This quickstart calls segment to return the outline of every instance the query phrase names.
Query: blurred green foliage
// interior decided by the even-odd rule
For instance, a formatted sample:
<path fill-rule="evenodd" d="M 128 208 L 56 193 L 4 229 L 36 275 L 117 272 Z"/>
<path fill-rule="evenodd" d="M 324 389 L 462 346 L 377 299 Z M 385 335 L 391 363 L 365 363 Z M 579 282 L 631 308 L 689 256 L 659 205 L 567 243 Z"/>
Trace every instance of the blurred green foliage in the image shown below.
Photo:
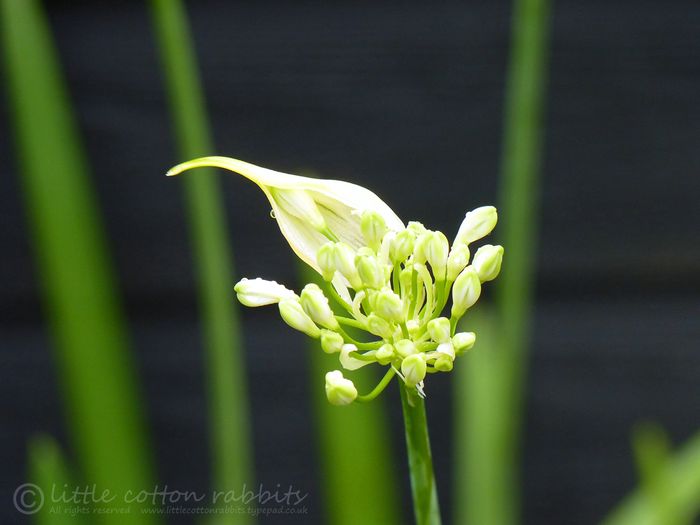
<path fill-rule="evenodd" d="M 119 492 L 153 486 L 152 464 L 141 409 L 142 403 L 137 384 L 124 320 L 89 171 L 45 15 L 38 0 L 1 0 L 1 31 L 10 104 L 23 188 L 37 264 L 37 271 L 43 286 L 45 312 L 52 330 L 56 367 L 63 393 L 70 437 L 82 481 Z M 123 525 L 156 522 L 155 518 L 135 512 L 127 515 L 101 514 L 99 522 Z"/>
<path fill-rule="evenodd" d="M 214 487 L 218 490 L 237 490 L 253 484 L 253 466 L 247 383 L 238 309 L 233 290 L 235 279 L 218 176 L 212 169 L 194 176 L 179 178 L 184 183 L 190 232 L 197 272 L 200 307 L 206 353 L 206 381 L 209 403 L 209 435 Z M 180 157 L 180 161 L 214 153 L 192 39 L 184 7 L 180 0 L 152 0 L 150 4 Z M 218 517 L 219 523 L 243 524 L 255 521 L 247 514 L 229 513 Z"/>

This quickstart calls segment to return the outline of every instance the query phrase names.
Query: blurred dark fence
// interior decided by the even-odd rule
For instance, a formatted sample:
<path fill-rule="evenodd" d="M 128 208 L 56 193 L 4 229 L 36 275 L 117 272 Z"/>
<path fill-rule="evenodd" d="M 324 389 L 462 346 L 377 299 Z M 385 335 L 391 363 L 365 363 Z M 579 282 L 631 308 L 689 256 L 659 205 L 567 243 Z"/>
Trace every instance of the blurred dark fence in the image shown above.
<path fill-rule="evenodd" d="M 659 420 L 679 443 L 700 428 L 700 114 L 700 8 L 696 1 L 604 1 L 555 3 L 547 126 L 537 318 L 529 392 L 524 475 L 526 523 L 590 524 L 603 516 L 635 483 L 629 447 L 629 428 L 642 417 Z M 466 210 L 495 200 L 510 8 L 508 2 L 382 4 L 330 3 L 323 5 L 200 1 L 189 4 L 218 152 L 284 171 L 312 170 L 324 177 L 351 180 L 376 190 L 405 220 L 420 219 L 428 226 L 454 233 Z M 130 316 L 157 445 L 161 478 L 170 485 L 194 490 L 207 484 L 204 389 L 191 266 L 180 187 L 162 174 L 176 158 L 148 15 L 141 2 L 51 2 L 50 16 L 89 153 Z M 1 522 L 23 523 L 7 499 L 24 478 L 26 438 L 43 429 L 62 436 L 58 398 L 38 296 L 7 121 L 7 106 L 1 105 L 0 288 Z M 272 311 L 244 310 L 259 479 L 269 485 L 290 483 L 310 493 L 312 518 L 321 516 L 308 401 L 309 389 L 322 387 L 322 377 L 309 382 L 301 338 L 291 338 Z M 224 182 L 239 274 L 294 282 L 294 264 L 261 192 L 231 175 Z M 441 496 L 450 504 L 449 378 L 433 381 L 429 405 Z"/>

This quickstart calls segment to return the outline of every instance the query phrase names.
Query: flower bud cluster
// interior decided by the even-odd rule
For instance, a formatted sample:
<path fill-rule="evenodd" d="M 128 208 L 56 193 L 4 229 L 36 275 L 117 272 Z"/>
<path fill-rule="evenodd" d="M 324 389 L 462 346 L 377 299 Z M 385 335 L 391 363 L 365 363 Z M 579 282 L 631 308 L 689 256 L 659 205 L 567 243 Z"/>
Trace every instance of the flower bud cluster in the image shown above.
<path fill-rule="evenodd" d="M 497 222 L 496 209 L 486 206 L 467 213 L 452 245 L 443 233 L 429 230 L 419 222 L 412 222 L 400 231 L 389 229 L 380 213 L 369 211 L 357 215 L 362 238 L 345 239 L 339 234 L 318 249 L 315 261 L 325 282 L 325 290 L 313 283 L 306 285 L 299 295 L 275 282 L 243 279 L 235 287 L 240 301 L 249 307 L 277 303 L 283 320 L 292 327 L 320 341 L 324 353 L 337 355 L 342 368 L 349 371 L 374 363 L 387 367 L 387 378 L 397 374 L 407 385 L 423 395 L 423 382 L 428 373 L 452 371 L 455 359 L 475 346 L 476 336 L 473 332 L 456 332 L 458 320 L 479 300 L 482 284 L 496 278 L 500 271 L 503 255 L 502 246 L 483 245 L 472 256 L 469 245 L 489 234 Z M 326 393 L 330 403 L 340 405 L 369 400 L 377 393 L 360 396 L 352 382 L 338 370 L 326 374 Z M 284 201 L 291 214 L 302 207 L 298 195 L 288 194 Z M 369 340 L 356 340 L 347 333 L 346 326 L 363 330 L 370 336 Z M 444 310 L 449 310 L 449 317 L 443 315 Z"/>

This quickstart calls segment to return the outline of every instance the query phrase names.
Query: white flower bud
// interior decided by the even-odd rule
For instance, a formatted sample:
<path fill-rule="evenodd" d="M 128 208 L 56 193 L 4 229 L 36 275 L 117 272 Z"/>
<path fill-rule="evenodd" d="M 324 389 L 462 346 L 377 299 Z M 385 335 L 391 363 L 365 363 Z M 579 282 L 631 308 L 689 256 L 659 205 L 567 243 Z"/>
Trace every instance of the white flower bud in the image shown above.
<path fill-rule="evenodd" d="M 273 198 L 282 209 L 291 215 L 308 223 L 318 231 L 324 230 L 327 226 L 324 218 L 320 212 L 315 202 L 308 192 L 304 190 L 274 188 L 269 188 Z"/>
<path fill-rule="evenodd" d="M 386 365 L 390 363 L 393 359 L 394 355 L 394 347 L 390 344 L 385 344 L 377 350 L 375 356 L 380 365 Z"/>
<path fill-rule="evenodd" d="M 445 280 L 447 260 L 448 260 L 449 246 L 448 240 L 442 232 L 437 231 L 432 233 L 429 239 L 424 246 L 425 257 L 430 265 L 436 281 L 440 282 Z"/>
<path fill-rule="evenodd" d="M 438 345 L 435 351 L 439 354 L 445 355 L 449 357 L 453 360 L 455 357 L 455 350 L 451 340 L 447 339 L 449 340 Z"/>
<path fill-rule="evenodd" d="M 397 341 L 394 345 L 397 354 L 402 357 L 405 358 L 418 352 L 417 348 L 414 342 L 408 339 L 404 339 Z"/>
<path fill-rule="evenodd" d="M 461 244 L 468 244 L 484 237 L 490 233 L 494 228 L 497 222 L 497 210 L 492 206 L 483 206 L 467 213 L 461 225 L 455 238 L 454 245 Z"/>
<path fill-rule="evenodd" d="M 365 288 L 380 289 L 385 285 L 385 273 L 384 269 L 377 258 L 373 256 L 363 255 L 359 255 L 355 258 L 355 262 L 358 274 Z"/>
<path fill-rule="evenodd" d="M 334 252 L 335 254 L 335 264 L 336 268 L 349 282 L 351 287 L 356 290 L 362 289 L 363 285 L 356 268 L 354 262 L 356 254 L 350 246 L 344 243 L 336 243 Z"/>
<path fill-rule="evenodd" d="M 314 322 L 327 328 L 334 330 L 338 328 L 338 323 L 330 306 L 328 300 L 319 286 L 314 283 L 308 283 L 301 292 L 300 303 L 303 309 L 311 318 Z"/>
<path fill-rule="evenodd" d="M 321 330 L 321 346 L 324 352 L 328 354 L 332 354 L 341 352 L 342 348 L 345 343 L 343 337 L 339 333 L 329 330 Z"/>
<path fill-rule="evenodd" d="M 482 282 L 490 281 L 496 278 L 500 272 L 504 250 L 502 246 L 484 245 L 477 250 L 472 263 Z"/>
<path fill-rule="evenodd" d="M 342 371 L 337 370 L 326 373 L 325 380 L 325 388 L 327 399 L 331 404 L 341 406 L 351 404 L 357 397 L 358 393 L 352 381 L 343 377 Z"/>
<path fill-rule="evenodd" d="M 438 343 L 443 343 L 449 341 L 451 329 L 449 318 L 441 317 L 431 320 L 427 325 L 427 330 L 432 340 Z"/>
<path fill-rule="evenodd" d="M 321 334 L 320 330 L 313 321 L 304 311 L 298 299 L 285 299 L 279 302 L 279 310 L 282 318 L 287 324 L 293 328 L 303 332 L 313 338 L 318 338 Z"/>
<path fill-rule="evenodd" d="M 371 363 L 371 361 L 366 361 L 358 359 L 349 354 L 353 352 L 357 352 L 357 347 L 353 344 L 345 344 L 342 348 L 339 358 L 341 365 L 346 369 L 351 371 L 356 370 Z"/>
<path fill-rule="evenodd" d="M 433 366 L 436 370 L 443 372 L 448 372 L 452 370 L 454 365 L 453 364 L 453 359 L 446 355 L 442 355 L 436 359 Z"/>
<path fill-rule="evenodd" d="M 394 330 L 390 323 L 386 320 L 380 317 L 374 313 L 372 313 L 366 318 L 367 326 L 367 330 L 371 333 L 380 337 L 384 339 L 389 339 L 393 336 Z"/>
<path fill-rule="evenodd" d="M 369 247 L 378 252 L 383 237 L 387 231 L 386 223 L 383 217 L 375 211 L 363 211 L 361 218 L 361 231 Z"/>
<path fill-rule="evenodd" d="M 448 257 L 447 266 L 447 279 L 449 282 L 453 282 L 459 274 L 467 265 L 469 263 L 470 253 L 469 247 L 465 244 L 458 244 L 453 246 Z"/>
<path fill-rule="evenodd" d="M 384 288 L 376 294 L 374 302 L 374 307 L 378 316 L 392 322 L 399 323 L 404 320 L 403 306 L 404 306 L 400 296 L 388 288 Z"/>
<path fill-rule="evenodd" d="M 404 377 L 405 384 L 409 386 L 415 386 L 424 379 L 427 371 L 427 367 L 422 354 L 413 354 L 402 360 L 401 367 L 401 371 Z"/>
<path fill-rule="evenodd" d="M 451 313 L 454 318 L 459 318 L 465 313 L 467 309 L 474 305 L 477 301 L 481 292 L 481 283 L 478 275 L 475 269 L 470 265 L 462 271 L 455 281 L 452 291 L 452 303 Z"/>
<path fill-rule="evenodd" d="M 473 347 L 475 343 L 476 339 L 476 334 L 472 332 L 463 332 L 455 334 L 452 339 L 453 346 L 457 355 L 460 355 Z"/>
<path fill-rule="evenodd" d="M 317 253 L 317 263 L 321 271 L 324 280 L 329 282 L 333 279 L 336 270 L 335 259 L 335 242 L 329 241 L 320 247 Z"/>
<path fill-rule="evenodd" d="M 389 256 L 392 263 L 397 264 L 404 262 L 412 253 L 414 249 L 415 239 L 415 234 L 413 231 L 406 229 L 396 234 L 389 248 Z"/>
<path fill-rule="evenodd" d="M 244 306 L 254 307 L 274 304 L 284 299 L 293 299 L 297 297 L 295 293 L 277 282 L 273 281 L 264 280 L 260 278 L 252 279 L 244 278 L 236 284 L 234 288 L 237 294 L 238 299 Z"/>

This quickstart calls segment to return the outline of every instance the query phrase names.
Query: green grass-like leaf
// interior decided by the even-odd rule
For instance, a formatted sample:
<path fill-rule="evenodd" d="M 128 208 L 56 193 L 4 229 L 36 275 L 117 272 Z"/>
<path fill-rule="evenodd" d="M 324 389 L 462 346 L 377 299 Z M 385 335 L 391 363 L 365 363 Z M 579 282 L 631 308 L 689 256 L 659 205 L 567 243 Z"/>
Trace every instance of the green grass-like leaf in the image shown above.
<path fill-rule="evenodd" d="M 214 487 L 218 490 L 242 490 L 243 484 L 253 485 L 253 474 L 247 385 L 238 311 L 233 291 L 234 273 L 218 176 L 211 170 L 189 177 L 183 177 L 190 231 L 198 277 L 200 308 L 203 324 L 206 353 L 206 370 L 209 400 L 210 436 Z M 150 5 L 164 72 L 171 113 L 181 161 L 213 153 L 213 149 L 194 49 L 183 4 L 180 0 L 151 0 Z M 216 517 L 218 523 L 245 524 L 254 521 L 249 515 L 232 513 Z"/>
<path fill-rule="evenodd" d="M 124 321 L 89 172 L 45 16 L 37 0 L 1 0 L 1 29 L 9 97 L 24 193 L 47 316 L 52 329 L 56 364 L 63 393 L 71 438 L 83 481 L 121 493 L 153 487 L 151 460 L 140 408 L 143 404 L 138 392 Z M 153 517 L 140 514 L 136 511 L 128 515 L 102 515 L 100 522 L 118 525 L 156 522 Z"/>
<path fill-rule="evenodd" d="M 524 391 L 534 286 L 542 140 L 542 124 L 549 37 L 549 0 L 515 0 L 512 24 L 512 39 L 505 107 L 504 138 L 500 185 L 498 237 L 505 250 L 502 272 L 495 282 L 496 292 L 495 314 L 499 334 L 492 347 L 480 341 L 461 367 L 474 368 L 460 374 L 458 404 L 455 426 L 460 437 L 455 448 L 457 463 L 468 470 L 456 476 L 463 482 L 455 484 L 458 522 L 473 525 L 511 525 L 519 522 L 519 453 Z M 476 325 L 478 341 L 482 340 L 481 327 Z"/>

